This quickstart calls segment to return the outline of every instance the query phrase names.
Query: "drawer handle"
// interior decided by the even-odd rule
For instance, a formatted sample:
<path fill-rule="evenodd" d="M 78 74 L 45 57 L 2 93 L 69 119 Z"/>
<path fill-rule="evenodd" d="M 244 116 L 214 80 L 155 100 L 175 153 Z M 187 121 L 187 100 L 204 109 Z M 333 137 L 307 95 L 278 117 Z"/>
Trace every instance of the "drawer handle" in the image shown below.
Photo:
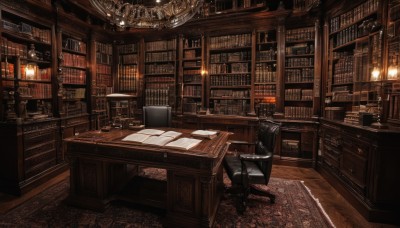
<path fill-rule="evenodd" d="M 363 154 L 363 150 L 361 148 L 357 148 L 358 154 Z"/>
<path fill-rule="evenodd" d="M 357 133 L 356 137 L 359 138 L 362 136 L 358 134 Z"/>
<path fill-rule="evenodd" d="M 354 170 L 351 168 L 349 168 L 350 173 L 353 174 L 354 174 Z"/>

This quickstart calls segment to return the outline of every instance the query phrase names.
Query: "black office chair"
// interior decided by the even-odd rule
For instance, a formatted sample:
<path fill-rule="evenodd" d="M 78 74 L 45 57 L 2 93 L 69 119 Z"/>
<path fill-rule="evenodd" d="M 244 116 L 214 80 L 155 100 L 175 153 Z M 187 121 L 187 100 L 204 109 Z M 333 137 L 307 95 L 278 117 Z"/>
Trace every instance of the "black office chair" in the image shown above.
<path fill-rule="evenodd" d="M 260 122 L 258 133 L 258 140 L 257 138 L 255 153 L 251 154 L 227 155 L 224 159 L 224 168 L 232 183 L 232 187 L 226 190 L 231 194 L 235 194 L 237 198 L 236 210 L 241 214 L 245 211 L 247 198 L 249 194 L 254 194 L 269 197 L 272 204 L 275 202 L 275 196 L 268 191 L 264 191 L 253 185 L 258 184 L 268 185 L 272 167 L 272 162 L 275 146 L 276 139 L 280 130 L 280 124 L 270 121 Z"/>
<path fill-rule="evenodd" d="M 143 109 L 143 124 L 144 124 L 146 128 L 153 127 L 171 127 L 171 118 L 172 120 L 171 113 L 171 107 L 169 106 L 144 106 Z"/>

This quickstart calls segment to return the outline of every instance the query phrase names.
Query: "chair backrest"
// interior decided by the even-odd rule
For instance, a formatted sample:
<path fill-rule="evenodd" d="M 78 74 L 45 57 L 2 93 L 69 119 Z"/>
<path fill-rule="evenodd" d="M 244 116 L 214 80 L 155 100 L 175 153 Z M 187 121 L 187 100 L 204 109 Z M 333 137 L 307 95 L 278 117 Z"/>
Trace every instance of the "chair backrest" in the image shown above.
<path fill-rule="evenodd" d="M 256 146 L 256 150 L 255 152 L 256 154 L 265 155 L 270 155 L 271 157 L 272 158 L 268 161 L 264 162 L 259 162 L 258 165 L 264 174 L 266 184 L 268 184 L 272 168 L 272 159 L 274 152 L 275 149 L 277 136 L 279 135 L 280 129 L 280 125 L 281 124 L 270 121 L 264 121 L 260 123 L 258 130 L 258 135 L 257 133 L 258 138 Z"/>
<path fill-rule="evenodd" d="M 144 106 L 143 109 L 143 122 L 146 128 L 147 127 L 171 127 L 172 118 L 171 115 L 171 107 L 169 106 Z"/>

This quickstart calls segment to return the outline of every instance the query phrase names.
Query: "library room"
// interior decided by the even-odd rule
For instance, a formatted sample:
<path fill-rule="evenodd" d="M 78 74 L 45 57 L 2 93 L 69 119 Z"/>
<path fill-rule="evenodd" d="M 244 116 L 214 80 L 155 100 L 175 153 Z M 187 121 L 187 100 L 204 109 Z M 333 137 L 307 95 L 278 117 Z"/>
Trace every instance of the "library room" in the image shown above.
<path fill-rule="evenodd" d="M 0 227 L 316 227 L 400 227 L 400 0 L 90 0 L 84 1 L 62 0 L 0 0 Z"/>

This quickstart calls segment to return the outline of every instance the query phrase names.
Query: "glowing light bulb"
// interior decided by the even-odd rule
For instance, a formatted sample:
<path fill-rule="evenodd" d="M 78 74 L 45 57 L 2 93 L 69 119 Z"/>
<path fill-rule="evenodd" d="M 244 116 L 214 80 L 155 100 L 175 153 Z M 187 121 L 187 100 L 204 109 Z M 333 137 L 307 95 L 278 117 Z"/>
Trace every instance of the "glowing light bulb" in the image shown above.
<path fill-rule="evenodd" d="M 378 67 L 374 67 L 372 72 L 371 73 L 371 81 L 378 81 L 380 78 L 380 69 Z"/>
<path fill-rule="evenodd" d="M 390 67 L 389 65 L 388 72 L 388 78 L 386 79 L 391 80 L 397 80 L 398 76 L 397 77 L 398 73 L 398 70 L 396 66 L 392 65 Z"/>

